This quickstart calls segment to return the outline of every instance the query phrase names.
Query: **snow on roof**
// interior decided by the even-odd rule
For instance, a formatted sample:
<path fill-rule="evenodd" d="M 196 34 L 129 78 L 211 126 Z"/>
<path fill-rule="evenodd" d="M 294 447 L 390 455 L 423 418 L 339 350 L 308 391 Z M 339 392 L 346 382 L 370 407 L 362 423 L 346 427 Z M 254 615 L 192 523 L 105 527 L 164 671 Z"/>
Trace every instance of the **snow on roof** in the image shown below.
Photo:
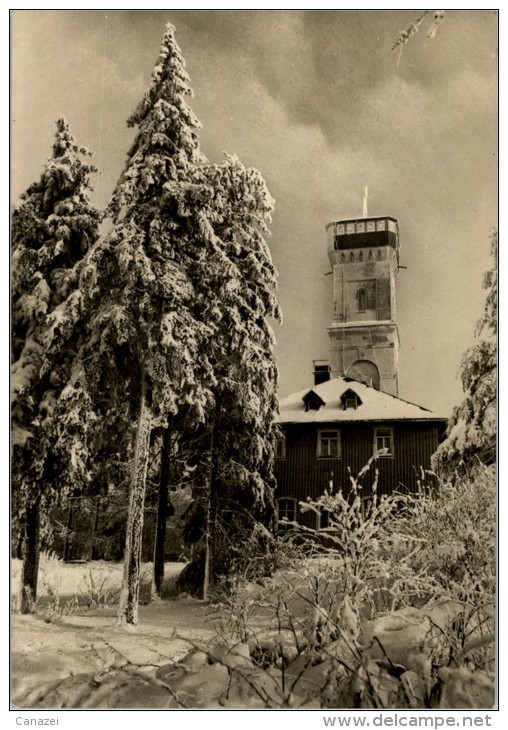
<path fill-rule="evenodd" d="M 301 423 L 326 423 L 338 421 L 348 422 L 355 421 L 399 421 L 403 420 L 416 421 L 447 421 L 445 417 L 440 416 L 427 409 L 348 378 L 336 377 L 320 384 L 297 392 L 280 399 L 279 404 L 279 414 L 275 421 L 280 424 Z M 352 390 L 358 395 L 361 402 L 356 408 L 350 407 L 345 410 L 341 397 L 347 390 Z M 303 398 L 310 392 L 314 393 L 325 403 L 317 410 L 305 410 L 305 404 Z"/>

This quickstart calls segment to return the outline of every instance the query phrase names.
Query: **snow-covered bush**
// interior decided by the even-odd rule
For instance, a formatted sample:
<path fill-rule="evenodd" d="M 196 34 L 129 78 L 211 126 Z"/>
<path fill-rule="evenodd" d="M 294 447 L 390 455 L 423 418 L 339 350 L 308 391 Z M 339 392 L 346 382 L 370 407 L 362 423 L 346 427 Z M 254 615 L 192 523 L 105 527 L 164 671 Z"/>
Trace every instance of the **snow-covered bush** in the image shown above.
<path fill-rule="evenodd" d="M 407 495 L 395 492 L 389 495 L 379 495 L 377 489 L 377 472 L 371 489 L 367 495 L 362 485 L 362 478 L 373 465 L 373 458 L 355 479 L 351 475 L 349 492 L 325 493 L 315 500 L 309 499 L 300 505 L 301 511 L 312 511 L 318 516 L 320 523 L 326 525 L 326 529 L 301 528 L 301 532 L 312 542 L 314 552 L 327 559 L 314 562 L 321 577 L 331 583 L 332 600 L 340 608 L 340 601 L 346 597 L 357 614 L 370 619 L 381 612 L 413 604 L 415 600 L 428 593 L 428 576 L 423 565 L 416 570 L 412 560 L 412 552 L 404 532 L 394 529 L 401 514 L 413 503 Z"/>
<path fill-rule="evenodd" d="M 397 532 L 407 532 L 419 549 L 413 551 L 412 560 L 414 569 L 425 568 L 440 593 L 474 605 L 481 605 L 487 597 L 491 601 L 495 591 L 496 491 L 496 475 L 494 467 L 479 466 L 473 474 L 458 481 L 440 479 L 435 488 L 424 490 L 420 496 L 411 500 L 406 509 L 399 517 L 396 527 Z"/>
<path fill-rule="evenodd" d="M 493 659 L 492 648 L 496 579 L 496 468 L 479 465 L 473 473 L 461 479 L 440 480 L 434 490 L 425 490 L 419 498 L 413 499 L 397 522 L 396 531 L 409 535 L 408 544 L 412 551 L 412 564 L 415 571 L 424 571 L 428 577 L 429 597 L 436 598 L 446 597 L 461 603 L 463 609 L 450 637 L 450 659 L 467 656 L 467 663 L 482 668 Z M 473 652 L 472 641 L 478 646 Z"/>
<path fill-rule="evenodd" d="M 276 571 L 268 581 L 238 582 L 227 600 L 230 635 L 219 631 L 221 641 L 248 643 L 260 679 L 264 670 L 276 684 L 281 706 L 298 707 L 388 708 L 393 707 L 487 707 L 493 704 L 495 556 L 495 471 L 484 467 L 462 482 L 439 481 L 429 474 L 432 486 L 422 486 L 419 496 L 400 495 L 378 496 L 375 488 L 367 501 L 362 499 L 361 479 L 351 479 L 350 494 L 327 494 L 305 503 L 304 508 L 327 517 L 327 531 L 295 530 L 293 542 L 285 534 L 280 546 L 291 545 L 292 554 L 283 570 Z M 275 704 L 267 698 L 267 707 Z"/>

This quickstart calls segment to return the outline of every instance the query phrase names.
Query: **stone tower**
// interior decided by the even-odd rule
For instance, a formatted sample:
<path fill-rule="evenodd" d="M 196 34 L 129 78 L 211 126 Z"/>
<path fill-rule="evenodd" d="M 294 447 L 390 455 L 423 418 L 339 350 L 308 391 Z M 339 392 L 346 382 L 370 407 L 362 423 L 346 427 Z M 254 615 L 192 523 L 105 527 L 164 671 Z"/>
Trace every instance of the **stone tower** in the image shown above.
<path fill-rule="evenodd" d="M 333 272 L 334 290 L 333 319 L 328 331 L 330 338 L 330 368 L 332 377 L 347 376 L 364 382 L 393 395 L 398 395 L 398 365 L 399 339 L 395 316 L 395 279 L 399 266 L 399 240 L 397 219 L 387 216 L 333 221 L 326 226 L 328 253 Z"/>

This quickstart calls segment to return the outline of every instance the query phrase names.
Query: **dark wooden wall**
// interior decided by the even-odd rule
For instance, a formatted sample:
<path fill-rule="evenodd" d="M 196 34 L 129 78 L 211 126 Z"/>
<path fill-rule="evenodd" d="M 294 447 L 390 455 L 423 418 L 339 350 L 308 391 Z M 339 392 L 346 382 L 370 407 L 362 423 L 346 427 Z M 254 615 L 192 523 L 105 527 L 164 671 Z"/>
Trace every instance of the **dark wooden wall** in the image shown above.
<path fill-rule="evenodd" d="M 328 424 L 292 424 L 284 427 L 286 442 L 286 458 L 275 461 L 276 487 L 275 498 L 293 497 L 300 501 L 319 496 L 327 489 L 332 478 L 334 491 L 341 489 L 345 496 L 351 487 L 350 474 L 355 477 L 373 455 L 375 426 L 380 424 L 368 423 Z M 371 494 L 376 468 L 379 472 L 377 494 L 389 494 L 394 491 L 416 493 L 422 469 L 429 469 L 431 455 L 437 449 L 439 435 L 438 424 L 397 422 L 389 424 L 393 429 L 394 457 L 380 457 L 373 462 L 370 469 L 361 479 L 363 497 Z M 341 435 L 341 459 L 317 458 L 318 429 L 338 429 Z"/>

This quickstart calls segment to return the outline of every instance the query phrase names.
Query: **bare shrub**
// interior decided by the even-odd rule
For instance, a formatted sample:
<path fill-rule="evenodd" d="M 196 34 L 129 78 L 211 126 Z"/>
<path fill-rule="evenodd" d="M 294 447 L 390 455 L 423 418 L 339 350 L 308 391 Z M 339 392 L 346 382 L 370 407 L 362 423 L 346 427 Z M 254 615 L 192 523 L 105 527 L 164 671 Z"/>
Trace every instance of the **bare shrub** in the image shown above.
<path fill-rule="evenodd" d="M 119 597 L 119 591 L 118 587 L 112 584 L 111 577 L 106 570 L 96 566 L 89 566 L 83 575 L 81 583 L 79 587 L 79 599 L 84 602 L 87 607 L 92 609 L 109 607 L 118 603 Z"/>
<path fill-rule="evenodd" d="M 63 560 L 53 551 L 41 551 L 39 563 L 39 578 L 49 599 L 49 603 L 47 609 L 51 613 L 60 613 L 60 598 L 62 583 Z"/>

